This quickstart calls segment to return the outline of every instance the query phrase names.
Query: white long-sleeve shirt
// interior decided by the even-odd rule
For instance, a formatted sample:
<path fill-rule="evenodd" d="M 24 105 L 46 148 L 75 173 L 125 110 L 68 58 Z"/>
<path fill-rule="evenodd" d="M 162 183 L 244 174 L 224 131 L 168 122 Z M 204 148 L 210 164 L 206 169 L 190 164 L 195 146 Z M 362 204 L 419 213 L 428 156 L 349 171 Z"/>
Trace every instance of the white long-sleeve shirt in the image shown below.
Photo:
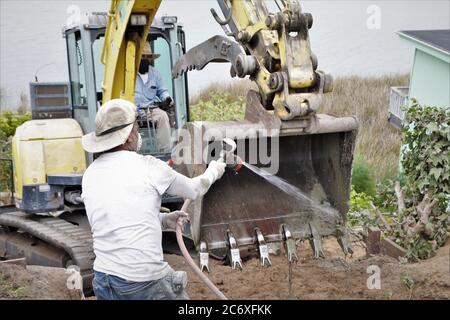
<path fill-rule="evenodd" d="M 82 184 L 82 195 L 93 236 L 95 259 L 93 270 L 117 276 L 130 281 L 140 282 L 156 280 L 163 277 L 170 271 L 170 267 L 163 259 L 161 218 L 160 209 L 162 196 L 166 191 L 173 195 L 193 199 L 205 193 L 214 181 L 214 174 L 207 169 L 203 175 L 194 178 L 188 178 L 176 172 L 164 162 L 151 156 L 144 156 L 134 152 L 124 151 L 103 154 L 90 165 L 84 174 Z"/>

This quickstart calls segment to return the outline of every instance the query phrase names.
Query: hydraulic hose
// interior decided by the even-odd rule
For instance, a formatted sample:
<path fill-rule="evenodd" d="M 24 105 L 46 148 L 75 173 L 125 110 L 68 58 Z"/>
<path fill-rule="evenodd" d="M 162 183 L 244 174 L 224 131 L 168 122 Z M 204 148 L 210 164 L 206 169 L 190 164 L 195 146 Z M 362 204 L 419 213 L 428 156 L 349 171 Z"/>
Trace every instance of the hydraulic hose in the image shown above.
<path fill-rule="evenodd" d="M 179 247 L 185 259 L 196 274 L 217 297 L 222 300 L 229 300 L 200 269 L 193 260 L 190 255 L 184 243 L 182 233 L 182 227 L 183 225 L 182 218 L 179 218 L 176 225 L 176 236 Z M 187 212 L 186 211 L 191 202 L 191 199 L 186 199 L 183 204 L 181 211 Z"/>

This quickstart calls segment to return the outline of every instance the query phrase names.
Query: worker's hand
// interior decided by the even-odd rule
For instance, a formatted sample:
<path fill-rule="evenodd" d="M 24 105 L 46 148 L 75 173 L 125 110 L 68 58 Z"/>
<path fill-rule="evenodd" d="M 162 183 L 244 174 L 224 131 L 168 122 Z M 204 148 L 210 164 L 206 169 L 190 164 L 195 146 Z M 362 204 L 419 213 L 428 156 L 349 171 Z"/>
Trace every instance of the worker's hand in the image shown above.
<path fill-rule="evenodd" d="M 225 171 L 226 165 L 226 164 L 222 158 L 221 158 L 217 161 L 214 160 L 209 163 L 208 170 L 210 170 L 214 176 L 214 181 L 212 182 L 216 181 L 222 177 Z"/>
<path fill-rule="evenodd" d="M 180 222 L 182 227 L 182 223 L 188 219 L 188 215 L 186 212 L 182 211 L 172 211 L 174 212 L 166 213 L 164 215 L 162 221 L 163 228 L 167 229 L 171 229 L 175 230 L 177 224 L 178 218 L 182 217 Z"/>
<path fill-rule="evenodd" d="M 146 110 L 139 108 L 138 110 L 137 108 L 138 118 L 137 116 L 138 120 L 142 121 L 145 120 L 147 115 Z"/>
<path fill-rule="evenodd" d="M 168 97 L 164 100 L 164 105 L 170 107 L 174 105 L 174 101 L 170 96 Z"/>

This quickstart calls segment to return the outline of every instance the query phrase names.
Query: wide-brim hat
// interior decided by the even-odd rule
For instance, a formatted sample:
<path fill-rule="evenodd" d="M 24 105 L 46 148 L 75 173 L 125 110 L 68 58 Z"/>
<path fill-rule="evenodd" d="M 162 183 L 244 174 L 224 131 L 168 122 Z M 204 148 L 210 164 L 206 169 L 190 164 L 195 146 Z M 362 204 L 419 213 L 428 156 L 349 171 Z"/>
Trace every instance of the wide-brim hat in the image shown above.
<path fill-rule="evenodd" d="M 142 58 L 152 59 L 152 60 L 156 59 L 160 57 L 160 54 L 154 53 L 153 52 L 149 43 L 150 42 L 145 42 L 145 44 L 142 53 Z"/>
<path fill-rule="evenodd" d="M 127 140 L 133 128 L 133 126 L 136 120 L 136 107 L 133 103 L 123 99 L 114 99 L 107 102 L 100 107 L 96 115 L 95 122 L 95 131 L 87 134 L 82 137 L 82 145 L 84 150 L 91 153 L 100 153 L 114 148 L 125 143 Z"/>

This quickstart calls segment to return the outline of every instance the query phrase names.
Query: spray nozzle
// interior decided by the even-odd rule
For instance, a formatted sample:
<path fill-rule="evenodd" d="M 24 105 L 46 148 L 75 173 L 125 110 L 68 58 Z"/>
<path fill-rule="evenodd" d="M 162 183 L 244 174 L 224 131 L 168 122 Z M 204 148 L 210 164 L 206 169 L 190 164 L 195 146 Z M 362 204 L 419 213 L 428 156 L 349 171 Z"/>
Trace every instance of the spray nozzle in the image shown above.
<path fill-rule="evenodd" d="M 236 149 L 236 145 L 235 141 L 229 138 L 224 138 L 222 141 L 222 150 L 220 154 L 220 159 L 221 159 L 226 163 L 228 167 L 236 171 L 236 172 L 240 170 L 243 164 L 242 159 L 238 156 L 233 153 Z"/>
<path fill-rule="evenodd" d="M 235 141 L 229 138 L 224 138 L 222 141 L 222 149 L 221 154 L 220 156 L 225 160 L 228 155 L 233 153 L 236 149 L 236 145 Z"/>

